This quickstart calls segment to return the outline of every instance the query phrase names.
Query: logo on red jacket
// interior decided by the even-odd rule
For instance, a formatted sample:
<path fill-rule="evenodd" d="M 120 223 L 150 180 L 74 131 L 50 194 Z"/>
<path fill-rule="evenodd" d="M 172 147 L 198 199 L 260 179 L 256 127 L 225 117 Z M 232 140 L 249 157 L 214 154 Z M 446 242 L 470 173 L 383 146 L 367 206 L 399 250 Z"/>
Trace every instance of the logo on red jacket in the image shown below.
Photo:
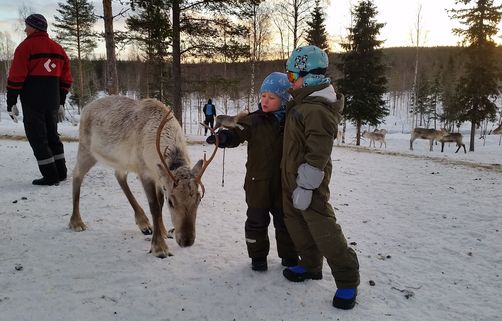
<path fill-rule="evenodd" d="M 51 63 L 51 59 L 48 59 L 44 64 L 45 69 L 50 73 L 51 72 L 56 68 L 56 64 L 55 63 Z"/>

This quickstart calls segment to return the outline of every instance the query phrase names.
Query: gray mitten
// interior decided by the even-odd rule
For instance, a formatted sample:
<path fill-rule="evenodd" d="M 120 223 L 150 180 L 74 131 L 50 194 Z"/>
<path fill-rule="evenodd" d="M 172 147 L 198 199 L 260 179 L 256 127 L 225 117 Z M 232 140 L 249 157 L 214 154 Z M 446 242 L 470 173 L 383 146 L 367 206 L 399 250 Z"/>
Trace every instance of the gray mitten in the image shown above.
<path fill-rule="evenodd" d="M 312 190 L 305 189 L 298 186 L 293 192 L 292 196 L 293 206 L 298 209 L 301 210 L 306 210 L 309 206 L 311 202 L 313 193 Z"/>
<path fill-rule="evenodd" d="M 297 187 L 294 191 L 292 196 L 293 202 L 294 207 L 298 209 L 303 210 L 307 209 L 310 205 L 312 197 L 312 190 L 313 190 L 319 187 L 324 177 L 324 171 L 312 166 L 307 163 L 304 163 L 299 166 L 297 180 L 296 178 Z"/>
<path fill-rule="evenodd" d="M 58 112 L 58 122 L 62 122 L 64 120 L 65 116 L 65 114 L 64 105 L 60 105 Z"/>
<path fill-rule="evenodd" d="M 18 117 L 19 115 L 19 111 L 16 105 L 12 105 L 14 106 L 7 106 L 7 110 L 9 115 L 16 124 L 18 121 L 17 115 Z"/>

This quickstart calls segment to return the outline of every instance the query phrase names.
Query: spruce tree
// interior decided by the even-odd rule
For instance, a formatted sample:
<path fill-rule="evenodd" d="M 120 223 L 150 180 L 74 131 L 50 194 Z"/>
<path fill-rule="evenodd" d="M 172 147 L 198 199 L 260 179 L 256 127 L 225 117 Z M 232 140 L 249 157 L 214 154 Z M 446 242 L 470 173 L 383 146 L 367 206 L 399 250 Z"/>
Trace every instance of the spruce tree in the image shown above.
<path fill-rule="evenodd" d="M 495 6 L 493 0 L 457 0 L 456 4 L 468 5 L 474 3 L 472 7 L 461 9 L 450 10 L 451 17 L 460 21 L 465 27 L 453 29 L 454 33 L 463 37 L 466 48 L 468 59 L 465 65 L 465 72 L 460 78 L 456 92 L 461 107 L 460 121 L 471 121 L 470 143 L 469 150 L 474 152 L 475 133 L 476 127 L 483 121 L 487 119 L 494 121 L 496 116 L 497 109 L 495 101 L 500 92 L 500 81 L 502 77 L 501 68 L 494 53 L 496 45 L 492 38 L 499 32 L 497 26 L 502 16 L 502 5 Z"/>
<path fill-rule="evenodd" d="M 96 47 L 96 35 L 93 30 L 93 26 L 97 19 L 94 13 L 94 6 L 86 0 L 67 0 L 66 3 L 58 3 L 58 7 L 57 11 L 59 15 L 54 16 L 56 22 L 54 25 L 57 34 L 56 39 L 66 50 L 71 57 L 76 58 L 77 62 L 78 74 L 75 80 L 77 92 L 74 91 L 74 101 L 78 104 L 79 112 L 83 105 L 93 96 L 88 92 L 84 91 L 85 79 L 84 74 L 83 59 L 87 57 Z"/>
<path fill-rule="evenodd" d="M 354 9 L 354 26 L 349 28 L 348 41 L 341 46 L 347 51 L 342 54 L 342 63 L 337 65 L 342 73 L 342 78 L 338 79 L 338 90 L 345 95 L 345 107 L 343 113 L 346 119 L 355 124 L 357 129 L 356 144 L 360 145 L 361 126 L 367 124 L 378 126 L 389 112 L 383 99 L 386 89 L 387 80 L 385 75 L 386 67 L 382 62 L 382 52 L 380 47 L 383 42 L 377 39 L 380 29 L 385 25 L 376 21 L 377 10 L 372 1 L 366 0 L 359 3 Z"/>
<path fill-rule="evenodd" d="M 326 30 L 325 25 L 325 18 L 324 14 L 320 5 L 320 0 L 316 0 L 315 6 L 311 14 L 311 20 L 307 22 L 308 27 L 306 36 L 305 41 L 310 45 L 314 45 L 326 51 L 329 49 L 328 39 Z"/>

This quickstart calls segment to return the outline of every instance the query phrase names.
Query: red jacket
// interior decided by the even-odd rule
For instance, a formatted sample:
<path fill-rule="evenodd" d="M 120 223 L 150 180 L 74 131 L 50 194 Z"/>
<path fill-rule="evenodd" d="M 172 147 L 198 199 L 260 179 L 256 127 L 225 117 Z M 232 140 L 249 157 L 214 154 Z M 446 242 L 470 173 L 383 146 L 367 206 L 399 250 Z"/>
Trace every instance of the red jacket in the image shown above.
<path fill-rule="evenodd" d="M 16 105 L 18 95 L 20 95 L 23 108 L 27 105 L 39 108 L 58 108 L 59 104 L 63 104 L 72 82 L 69 58 L 63 48 L 57 43 L 50 38 L 46 32 L 36 31 L 28 36 L 16 49 L 8 77 L 7 90 L 7 105 Z"/>

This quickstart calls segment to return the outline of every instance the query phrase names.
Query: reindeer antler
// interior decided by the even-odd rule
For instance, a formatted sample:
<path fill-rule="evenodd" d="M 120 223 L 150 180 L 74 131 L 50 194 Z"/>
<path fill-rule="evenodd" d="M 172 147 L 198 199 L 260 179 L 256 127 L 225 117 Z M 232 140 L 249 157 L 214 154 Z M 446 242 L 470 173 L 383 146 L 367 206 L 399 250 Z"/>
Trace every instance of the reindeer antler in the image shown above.
<path fill-rule="evenodd" d="M 201 125 L 210 130 L 211 134 L 215 136 L 215 148 L 212 154 L 209 159 L 210 160 L 206 160 L 206 156 L 204 153 L 203 165 L 199 175 L 198 174 L 195 178 L 196 182 L 201 186 L 202 192 L 202 197 L 204 197 L 205 192 L 205 188 L 201 180 L 201 178 L 205 171 L 208 166 L 214 158 L 219 146 L 219 138 L 214 129 L 210 127 L 203 123 L 200 123 Z"/>
<path fill-rule="evenodd" d="M 172 111 L 171 112 L 170 108 L 161 121 L 157 130 L 156 137 L 156 149 L 159 157 L 163 166 L 167 173 L 173 181 L 173 182 L 175 186 L 178 182 L 174 175 L 169 169 L 165 161 L 165 159 L 160 149 L 160 139 L 161 133 L 165 125 L 168 121 L 172 119 L 173 116 L 169 117 L 171 115 Z"/>

